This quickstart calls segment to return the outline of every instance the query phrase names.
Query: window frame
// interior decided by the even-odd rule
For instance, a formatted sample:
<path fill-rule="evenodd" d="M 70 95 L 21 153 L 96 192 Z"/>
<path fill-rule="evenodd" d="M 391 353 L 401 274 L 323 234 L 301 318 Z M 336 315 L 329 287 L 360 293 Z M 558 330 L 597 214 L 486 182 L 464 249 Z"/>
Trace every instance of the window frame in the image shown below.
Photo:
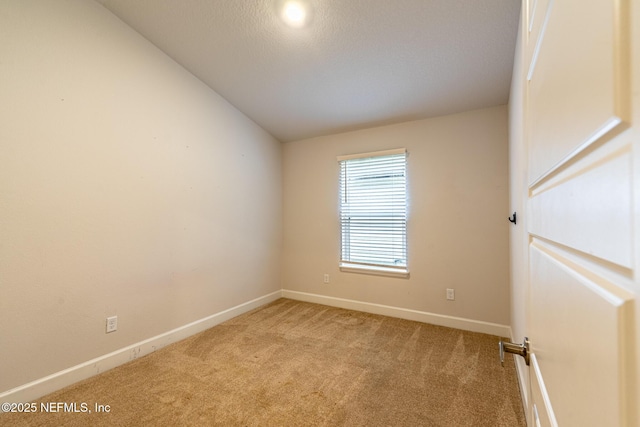
<path fill-rule="evenodd" d="M 404 148 L 388 150 L 339 156 L 337 157 L 339 169 L 338 198 L 339 196 L 338 210 L 340 233 L 340 241 L 339 264 L 340 271 L 378 275 L 393 277 L 409 278 L 408 253 L 408 228 L 409 206 L 408 169 L 408 151 Z M 347 184 L 343 182 L 344 175 L 343 162 L 358 159 L 377 158 L 391 156 L 402 154 L 404 157 L 404 167 L 403 171 L 404 183 L 404 229 L 402 249 L 404 257 L 405 265 L 401 266 L 396 266 L 383 264 L 358 262 L 344 259 L 344 232 L 345 226 L 343 223 L 343 192 Z"/>

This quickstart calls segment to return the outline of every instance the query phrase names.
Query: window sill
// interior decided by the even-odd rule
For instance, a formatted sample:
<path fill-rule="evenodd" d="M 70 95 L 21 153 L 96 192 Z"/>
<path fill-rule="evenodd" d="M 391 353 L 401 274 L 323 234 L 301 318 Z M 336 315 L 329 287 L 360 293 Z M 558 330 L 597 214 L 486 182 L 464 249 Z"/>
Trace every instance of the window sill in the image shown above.
<path fill-rule="evenodd" d="M 409 273 L 408 269 L 387 268 L 383 267 L 359 265 L 357 264 L 341 263 L 339 267 L 340 271 L 347 272 L 365 274 L 384 276 L 390 277 L 403 278 L 409 278 Z"/>

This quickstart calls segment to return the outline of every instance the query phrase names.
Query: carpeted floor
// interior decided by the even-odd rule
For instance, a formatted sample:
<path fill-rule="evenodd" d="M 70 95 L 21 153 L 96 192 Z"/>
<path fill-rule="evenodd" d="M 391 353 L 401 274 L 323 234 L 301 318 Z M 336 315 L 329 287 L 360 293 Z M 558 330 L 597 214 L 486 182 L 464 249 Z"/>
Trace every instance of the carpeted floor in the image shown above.
<path fill-rule="evenodd" d="M 498 337 L 286 299 L 280 299 L 159 351 L 44 397 L 37 402 L 86 403 L 91 413 L 70 413 L 0 414 L 0 425 L 69 426 L 213 425 L 240 426 L 525 426 L 524 416 L 512 357 L 508 357 L 503 369 L 498 358 Z M 95 413 L 95 404 L 110 405 L 110 413 Z"/>

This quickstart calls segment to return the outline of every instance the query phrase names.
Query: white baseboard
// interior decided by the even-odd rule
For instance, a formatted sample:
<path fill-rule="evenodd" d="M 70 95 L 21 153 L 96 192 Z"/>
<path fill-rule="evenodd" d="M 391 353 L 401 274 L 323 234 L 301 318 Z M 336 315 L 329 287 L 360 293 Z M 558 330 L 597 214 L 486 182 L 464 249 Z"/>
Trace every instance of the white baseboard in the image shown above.
<path fill-rule="evenodd" d="M 30 402 L 52 392 L 111 369 L 205 330 L 239 315 L 283 297 L 291 299 L 400 318 L 476 332 L 509 337 L 511 333 L 509 326 L 451 316 L 437 314 L 402 308 L 314 294 L 283 289 L 252 300 L 172 330 L 50 375 L 1 393 L 0 402 Z"/>
<path fill-rule="evenodd" d="M 297 300 L 327 305 L 335 307 L 361 311 L 374 314 L 378 314 L 442 326 L 505 337 L 510 337 L 510 327 L 505 325 L 451 316 L 443 315 L 396 307 L 327 296 L 282 289 L 282 297 Z M 496 349 L 496 357 L 498 357 L 498 352 Z"/>
<path fill-rule="evenodd" d="M 50 375 L 7 391 L 0 394 L 0 402 L 18 403 L 23 402 L 30 402 L 45 395 L 133 360 L 153 352 L 163 347 L 186 338 L 256 308 L 281 298 L 281 290 L 274 292 L 228 309 L 148 339 Z"/>
<path fill-rule="evenodd" d="M 528 378 L 529 373 L 528 368 L 523 359 L 514 355 L 515 366 L 521 397 L 526 419 L 527 425 L 533 425 L 528 408 L 529 408 L 529 376 Z M 510 327 L 510 332 L 511 342 L 519 342 L 514 337 Z"/>
<path fill-rule="evenodd" d="M 516 362 L 516 371 L 520 392 L 527 425 L 534 425 L 532 420 L 530 418 L 528 392 L 528 381 L 525 381 L 525 376 L 529 377 L 528 376 L 528 369 L 526 369 L 526 365 L 523 363 Z M 525 366 L 523 369 L 523 365 Z"/>

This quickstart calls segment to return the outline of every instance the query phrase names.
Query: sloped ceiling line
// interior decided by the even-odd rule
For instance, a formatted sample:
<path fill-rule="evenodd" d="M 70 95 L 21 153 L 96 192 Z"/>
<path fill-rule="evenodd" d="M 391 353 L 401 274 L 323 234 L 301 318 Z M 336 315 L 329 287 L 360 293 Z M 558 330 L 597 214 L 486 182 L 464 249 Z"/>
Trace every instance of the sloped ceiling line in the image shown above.
<path fill-rule="evenodd" d="M 312 12 L 308 26 L 298 29 L 286 26 L 277 15 L 277 0 L 97 0 L 108 9 L 204 82 L 278 139 L 284 142 L 362 128 L 436 116 L 504 104 L 508 101 L 520 5 L 519 0 L 307 0 Z"/>

